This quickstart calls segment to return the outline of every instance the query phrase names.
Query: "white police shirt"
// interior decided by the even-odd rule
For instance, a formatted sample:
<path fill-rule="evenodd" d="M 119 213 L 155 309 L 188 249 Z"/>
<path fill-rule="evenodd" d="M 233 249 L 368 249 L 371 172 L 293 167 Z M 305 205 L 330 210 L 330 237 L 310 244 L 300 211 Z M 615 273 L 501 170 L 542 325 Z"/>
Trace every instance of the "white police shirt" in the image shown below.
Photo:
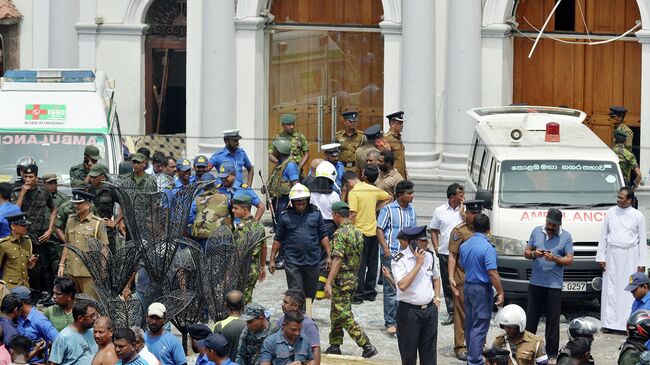
<path fill-rule="evenodd" d="M 423 264 L 410 286 L 404 292 L 397 287 L 396 300 L 415 305 L 425 305 L 431 303 L 434 298 L 433 280 L 440 277 L 439 259 L 427 251 L 425 255 Z M 409 247 L 407 247 L 394 256 L 391 265 L 392 269 L 392 273 L 396 283 L 402 280 L 416 265 L 416 257 Z"/>

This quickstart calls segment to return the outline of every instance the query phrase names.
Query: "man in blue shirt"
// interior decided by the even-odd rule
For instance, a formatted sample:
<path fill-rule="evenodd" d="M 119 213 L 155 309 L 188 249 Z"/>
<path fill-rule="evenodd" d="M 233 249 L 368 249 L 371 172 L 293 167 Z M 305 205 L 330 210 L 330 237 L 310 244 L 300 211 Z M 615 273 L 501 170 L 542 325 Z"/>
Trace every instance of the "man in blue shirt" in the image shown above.
<path fill-rule="evenodd" d="M 650 294 L 649 285 L 650 281 L 648 277 L 645 273 L 637 272 L 630 276 L 629 285 L 624 289 L 631 292 L 635 299 L 632 305 L 631 309 L 631 313 L 641 309 L 645 309 L 650 310 Z"/>
<path fill-rule="evenodd" d="M 16 205 L 11 203 L 11 197 L 12 189 L 11 184 L 7 183 L 0 183 L 0 238 L 7 237 L 10 233 L 10 226 L 8 222 L 5 217 L 21 213 L 21 209 Z"/>
<path fill-rule="evenodd" d="M 297 311 L 286 312 L 281 330 L 267 337 L 264 341 L 260 356 L 260 365 L 287 365 L 295 362 L 299 362 L 303 364 L 314 364 L 313 356 L 309 342 L 301 333 L 302 323 L 304 319 L 303 314 Z"/>
<path fill-rule="evenodd" d="M 136 348 L 136 344 L 137 342 L 135 332 L 128 328 L 117 328 L 112 335 L 112 339 L 116 354 L 119 360 L 115 365 L 151 365 L 145 359 L 140 356 Z"/>
<path fill-rule="evenodd" d="M 198 346 L 204 350 L 208 360 L 210 360 L 204 364 L 227 365 L 237 365 L 236 363 L 232 362 L 228 355 L 229 344 L 225 336 L 218 334 L 210 334 L 208 337 L 198 342 Z M 200 364 L 197 359 L 196 365 Z"/>
<path fill-rule="evenodd" d="M 219 171 L 221 164 L 226 161 L 230 161 L 236 167 L 236 179 L 239 184 L 245 184 L 248 186 L 252 186 L 254 175 L 254 168 L 245 151 L 241 148 L 239 148 L 239 140 L 242 138 L 239 133 L 238 129 L 223 131 L 224 137 L 225 147 L 212 155 L 209 160 L 210 165 Z M 243 174 L 243 168 L 246 168 L 247 172 L 247 176 L 246 181 L 244 181 Z"/>
<path fill-rule="evenodd" d="M 29 338 L 33 343 L 37 343 L 42 338 L 47 344 L 51 344 L 59 334 L 53 324 L 39 311 L 31 304 L 31 293 L 30 289 L 23 286 L 18 286 L 11 289 L 11 294 L 15 294 L 19 298 L 22 303 L 21 312 L 18 318 L 18 324 L 17 329 L 18 333 Z M 36 356 L 30 360 L 30 363 L 38 363 L 43 361 L 40 356 Z M 94 344 L 94 340 L 91 335 L 91 339 Z"/>
<path fill-rule="evenodd" d="M 318 327 L 311 317 L 305 315 L 302 325 L 301 335 L 309 342 L 315 362 L 320 364 L 321 355 L 320 344 L 320 337 Z M 305 295 L 301 290 L 294 289 L 285 290 L 282 306 L 283 315 L 294 310 L 304 314 L 306 300 Z M 276 324 L 280 329 L 284 321 L 284 315 L 279 318 Z"/>
<path fill-rule="evenodd" d="M 560 322 L 564 266 L 570 266 L 573 261 L 573 247 L 572 238 L 569 232 L 562 229 L 562 212 L 555 208 L 550 208 L 547 213 L 545 225 L 534 228 L 532 232 L 524 254 L 525 258 L 533 260 L 531 275 L 529 282 L 528 291 L 527 319 L 526 330 L 536 335 L 542 311 L 546 312 L 545 344 L 549 358 L 556 358 L 559 350 L 559 320 Z"/>
<path fill-rule="evenodd" d="M 0 327 L 2 327 L 3 337 L 3 344 L 8 345 L 14 336 L 18 335 L 17 328 L 17 320 L 20 315 L 22 307 L 22 303 L 16 295 L 9 294 L 4 297 L 0 305 Z"/>
<path fill-rule="evenodd" d="M 464 289 L 465 307 L 465 340 L 468 348 L 467 365 L 484 365 L 482 353 L 490 323 L 493 301 L 493 294 L 492 285 L 496 288 L 498 295 L 495 305 L 502 306 L 504 299 L 504 294 L 497 268 L 497 256 L 496 251 L 486 236 L 490 229 L 490 220 L 485 214 L 478 214 L 474 219 L 474 235 L 460 247 L 460 264 L 466 273 Z"/>
<path fill-rule="evenodd" d="M 166 315 L 166 308 L 163 304 L 155 302 L 151 304 L 148 308 L 146 321 L 149 328 L 145 335 L 145 342 L 148 349 L 162 364 L 169 365 L 185 365 L 187 361 L 182 345 L 179 339 L 168 331 L 165 331 L 163 327 L 167 320 Z"/>
<path fill-rule="evenodd" d="M 193 324 L 187 327 L 188 333 L 191 339 L 191 346 L 194 353 L 198 354 L 195 364 L 198 365 L 214 365 L 214 362 L 209 360 L 206 352 L 206 348 L 197 344 L 204 340 L 212 334 L 212 332 L 209 327 L 201 323 Z"/>
<path fill-rule="evenodd" d="M 204 174 L 209 172 L 210 168 L 208 159 L 206 156 L 202 155 L 197 155 L 194 159 L 194 163 L 193 165 L 195 173 L 194 178 L 195 181 L 199 181 Z"/>
<path fill-rule="evenodd" d="M 255 220 L 259 222 L 265 210 L 264 205 L 256 193 L 247 185 L 243 185 L 236 180 L 236 166 L 230 161 L 224 161 L 219 168 L 217 177 L 221 180 L 221 184 L 217 185 L 217 190 L 228 197 L 229 206 L 232 208 L 232 200 L 235 195 L 239 195 L 241 194 L 249 196 L 251 199 L 251 204 L 256 207 Z"/>
<path fill-rule="evenodd" d="M 187 159 L 177 159 L 177 176 L 174 183 L 174 190 L 178 190 L 184 186 L 194 183 L 196 179 L 192 174 L 192 166 L 191 162 Z"/>
<path fill-rule="evenodd" d="M 62 330 L 58 337 L 54 341 L 49 359 L 50 364 L 65 365 L 90 364 L 98 350 L 98 347 L 93 336 L 93 326 L 95 321 L 99 316 L 96 306 L 92 302 L 80 300 L 76 302 L 73 307 L 73 314 L 74 322 Z"/>
<path fill-rule="evenodd" d="M 395 187 L 395 200 L 389 204 L 381 208 L 377 220 L 377 237 L 381 250 L 381 258 L 382 270 L 391 271 L 391 266 L 392 256 L 401 251 L 398 238 L 398 234 L 402 229 L 417 226 L 417 220 L 416 213 L 411 203 L 413 200 L 414 186 L 413 182 L 406 180 L 401 180 Z M 395 316 L 397 308 L 396 295 L 396 290 L 393 284 L 387 280 L 383 280 L 383 294 L 384 316 L 385 325 L 388 334 L 392 336 L 397 333 Z"/>

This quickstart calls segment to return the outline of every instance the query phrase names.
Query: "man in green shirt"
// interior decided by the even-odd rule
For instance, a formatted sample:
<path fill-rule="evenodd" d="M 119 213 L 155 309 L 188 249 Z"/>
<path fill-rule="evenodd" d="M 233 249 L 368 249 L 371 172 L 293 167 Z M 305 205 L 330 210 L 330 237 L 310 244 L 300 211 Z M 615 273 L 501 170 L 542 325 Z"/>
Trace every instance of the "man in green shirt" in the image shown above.
<path fill-rule="evenodd" d="M 58 277 L 54 281 L 52 300 L 57 304 L 46 308 L 45 307 L 44 314 L 59 332 L 74 322 L 72 313 L 76 291 L 74 282 L 68 277 Z"/>
<path fill-rule="evenodd" d="M 132 156 L 131 160 L 133 168 L 133 172 L 132 172 L 126 176 L 130 177 L 138 188 L 143 188 L 150 177 L 150 175 L 146 174 L 145 169 L 147 157 L 140 153 L 136 153 Z"/>

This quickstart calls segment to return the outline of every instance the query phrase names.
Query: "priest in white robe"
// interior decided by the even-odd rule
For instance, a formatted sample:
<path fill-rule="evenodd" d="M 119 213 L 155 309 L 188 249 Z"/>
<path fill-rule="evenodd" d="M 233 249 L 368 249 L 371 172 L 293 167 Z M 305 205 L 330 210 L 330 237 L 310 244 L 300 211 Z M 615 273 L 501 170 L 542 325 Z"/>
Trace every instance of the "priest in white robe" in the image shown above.
<path fill-rule="evenodd" d="M 602 228 L 602 234 L 598 247 L 596 260 L 603 270 L 603 281 L 601 297 L 601 321 L 604 330 L 626 331 L 626 321 L 631 313 L 631 308 L 634 297 L 624 290 L 632 273 L 645 271 L 647 247 L 645 218 L 641 212 L 631 206 L 634 198 L 634 192 L 629 188 L 620 188 L 617 198 L 617 206 L 608 209 Z"/>

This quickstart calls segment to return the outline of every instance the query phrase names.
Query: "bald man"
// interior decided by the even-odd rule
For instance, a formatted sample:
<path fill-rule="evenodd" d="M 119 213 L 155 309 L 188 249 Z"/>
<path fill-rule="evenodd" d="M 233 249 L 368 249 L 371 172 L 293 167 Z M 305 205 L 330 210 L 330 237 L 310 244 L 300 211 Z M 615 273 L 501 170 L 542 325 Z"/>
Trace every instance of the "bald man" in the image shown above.
<path fill-rule="evenodd" d="M 316 158 L 311 161 L 310 168 L 308 175 L 302 180 L 302 184 L 310 188 L 315 179 L 316 169 L 320 163 L 324 161 L 322 158 Z"/>
<path fill-rule="evenodd" d="M 246 322 L 240 319 L 244 305 L 243 300 L 243 294 L 237 290 L 232 290 L 226 294 L 224 305 L 228 313 L 228 317 L 224 320 L 217 322 L 214 329 L 214 333 L 223 335 L 228 341 L 228 349 L 230 359 L 235 359 L 237 355 L 239 340 L 241 334 L 246 327 Z"/>
<path fill-rule="evenodd" d="M 108 317 L 100 317 L 94 322 L 93 335 L 98 347 L 98 351 L 92 361 L 92 365 L 115 365 L 118 361 L 117 355 L 116 355 L 112 339 L 113 331 L 113 325 L 111 319 Z"/>

